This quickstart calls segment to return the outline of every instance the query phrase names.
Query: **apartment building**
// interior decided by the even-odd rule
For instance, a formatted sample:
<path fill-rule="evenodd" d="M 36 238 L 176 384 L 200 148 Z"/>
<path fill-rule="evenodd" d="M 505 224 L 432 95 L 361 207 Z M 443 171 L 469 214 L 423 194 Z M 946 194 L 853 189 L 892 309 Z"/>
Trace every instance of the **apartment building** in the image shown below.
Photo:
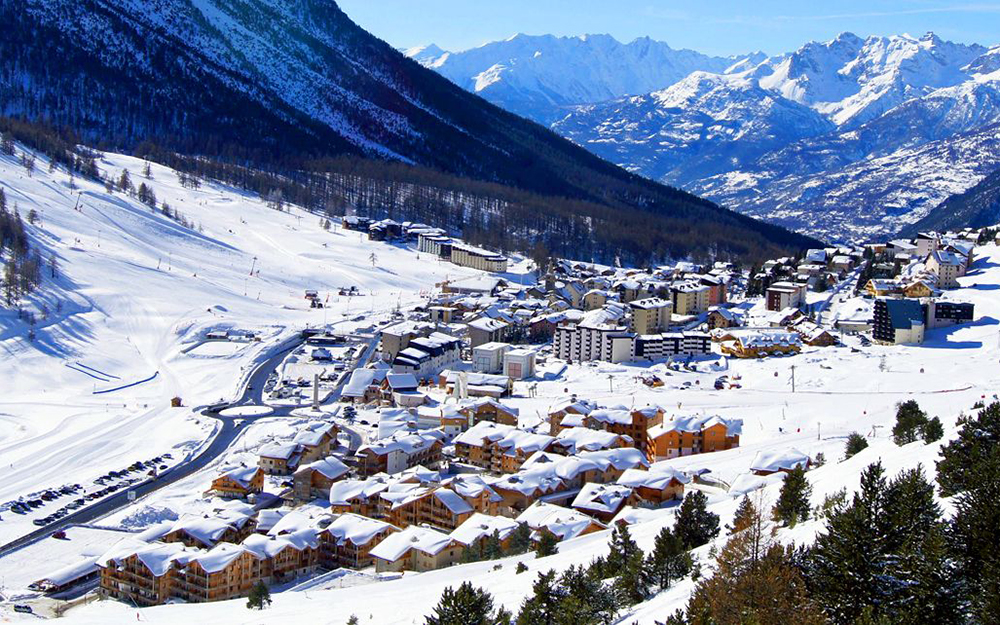
<path fill-rule="evenodd" d="M 671 322 L 673 307 L 672 302 L 664 299 L 656 298 L 648 298 L 633 301 L 628 304 L 630 314 L 629 321 L 629 329 L 633 332 L 640 335 L 657 334 L 668 328 Z"/>
<path fill-rule="evenodd" d="M 507 271 L 508 259 L 502 255 L 478 248 L 462 244 L 453 243 L 451 247 L 450 261 L 457 265 L 494 273 L 502 273 Z"/>

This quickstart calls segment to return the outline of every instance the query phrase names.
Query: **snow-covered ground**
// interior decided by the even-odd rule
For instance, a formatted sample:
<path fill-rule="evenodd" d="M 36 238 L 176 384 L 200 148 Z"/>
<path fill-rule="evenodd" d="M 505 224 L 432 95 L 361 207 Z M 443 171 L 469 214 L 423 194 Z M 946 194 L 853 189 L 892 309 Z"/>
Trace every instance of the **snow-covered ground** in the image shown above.
<path fill-rule="evenodd" d="M 197 190 L 182 188 L 174 171 L 153 164 L 151 181 L 142 177 L 143 162 L 133 158 L 108 154 L 98 165 L 114 179 L 127 167 L 136 186 L 143 182 L 196 228 L 185 227 L 121 193 L 108 194 L 102 185 L 76 179 L 73 188 L 65 171 L 48 172 L 48 162 L 40 156 L 31 178 L 13 158 L 0 157 L 0 183 L 12 211 L 15 205 L 24 219 L 33 208 L 41 221 L 27 230 L 46 263 L 54 255 L 59 266 L 54 284 L 46 265 L 44 287 L 25 304 L 37 313 L 36 341 L 27 341 L 27 326 L 12 310 L 0 309 L 0 458 L 0 504 L 68 483 L 89 484 L 94 477 L 167 452 L 177 461 L 198 449 L 216 426 L 190 408 L 235 396 L 244 373 L 280 340 L 310 324 L 338 323 L 338 329 L 348 330 L 420 300 L 440 280 L 477 274 L 448 263 L 417 262 L 413 249 L 371 242 L 356 232 L 322 230 L 319 217 L 294 207 L 282 213 L 235 189 L 207 183 Z M 0 545 L 33 529 L 32 520 L 52 513 L 68 499 L 62 498 L 22 517 L 0 508 Z M 260 343 L 202 343 L 206 333 L 215 330 L 255 331 Z M 327 303 L 327 309 L 309 309 L 304 290 L 314 288 Z M 336 295 L 342 286 L 357 286 L 363 295 L 351 298 Z M 116 392 L 95 393 L 152 378 L 146 382 Z M 171 397 L 182 397 L 184 408 L 170 408 Z M 360 314 L 368 319 L 351 323 Z"/>
<path fill-rule="evenodd" d="M 753 361 L 701 362 L 698 372 L 672 372 L 665 388 L 648 389 L 636 377 L 641 368 L 615 365 L 569 366 L 560 379 L 537 382 L 537 398 L 526 398 L 527 383 L 517 383 L 518 396 L 509 402 L 520 408 L 523 423 L 541 414 L 558 398 L 573 393 L 610 405 L 641 406 L 655 402 L 675 413 L 703 413 L 744 419 L 741 448 L 725 452 L 692 456 L 669 462 L 679 469 L 708 469 L 723 482 L 765 486 L 764 497 L 775 500 L 781 477 L 749 479 L 748 469 L 756 453 L 797 449 L 815 458 L 822 451 L 828 463 L 808 473 L 814 488 L 813 503 L 819 505 L 828 493 L 856 489 L 862 468 L 880 459 L 890 474 L 920 464 L 931 470 L 941 443 L 897 447 L 890 438 L 896 403 L 914 397 L 929 414 L 942 417 L 947 439 L 954 435 L 956 417 L 981 398 L 991 398 L 1000 378 L 1000 303 L 994 292 L 1000 284 L 1000 249 L 991 246 L 977 251 L 979 257 L 961 289 L 952 293 L 954 298 L 976 302 L 976 322 L 968 326 L 930 331 L 924 346 L 859 348 L 850 336 L 846 347 L 807 350 L 800 356 Z M 294 593 L 275 594 L 273 607 L 261 614 L 248 612 L 242 601 L 215 604 L 153 608 L 142 612 L 145 620 L 249 623 L 272 622 L 322 613 L 322 622 L 339 623 L 356 614 L 363 623 L 421 623 L 445 588 L 469 580 L 491 591 L 498 602 L 516 611 L 539 571 L 585 563 L 607 551 L 607 531 L 561 543 L 559 554 L 539 560 L 530 555 L 493 562 L 471 564 L 367 585 L 363 588 L 328 588 L 304 594 Z M 652 623 L 684 605 L 694 583 L 687 579 L 623 616 L 622 622 Z M 70 611 L 70 622 L 98 623 L 127 618 L 135 611 L 120 603 L 102 602 Z M 653 519 L 632 528 L 639 545 L 648 550 L 660 528 L 673 522 L 674 509 L 664 509 Z M 708 488 L 712 508 L 727 523 L 735 511 L 738 497 Z M 846 436 L 854 430 L 867 435 L 872 445 L 849 461 L 841 461 Z M 784 541 L 808 542 L 823 525 L 812 520 L 780 533 Z M 714 391 L 712 382 L 723 367 L 741 377 L 742 389 Z M 530 569 L 521 575 L 513 573 L 518 560 L 524 560 Z M 709 562 L 708 545 L 697 552 L 703 562 Z M 791 391 L 792 366 L 795 370 L 796 392 Z"/>
<path fill-rule="evenodd" d="M 356 233 L 322 231 L 317 217 L 303 212 L 279 213 L 235 191 L 207 184 L 197 191 L 182 189 L 173 173 L 153 165 L 153 185 L 157 195 L 204 229 L 190 231 L 134 202 L 80 181 L 81 212 L 64 174 L 48 175 L 41 164 L 31 180 L 11 161 L 0 161 L 0 182 L 24 215 L 31 206 L 42 211 L 42 225 L 31 230 L 38 244 L 59 256 L 61 279 L 41 294 L 51 312 L 34 343 L 27 343 L 22 323 L 8 312 L 2 319 L 0 402 L 0 502 L 49 486 L 84 481 L 137 460 L 172 449 L 177 459 L 203 442 L 213 424 L 186 408 L 169 408 L 169 398 L 180 395 L 188 407 L 234 396 L 243 373 L 281 339 L 300 327 L 416 303 L 435 281 L 472 273 L 449 264 L 416 261 L 415 251 L 366 241 Z M 862 468 L 880 458 L 890 472 L 920 464 L 931 469 L 940 444 L 896 447 L 889 436 L 896 403 L 914 397 L 929 414 L 940 416 L 949 439 L 958 415 L 982 397 L 991 397 L 1000 380 L 1000 248 L 978 248 L 977 261 L 953 297 L 976 303 L 976 322 L 968 326 L 930 331 L 924 346 L 860 348 L 850 336 L 845 347 L 806 350 L 799 356 L 755 361 L 720 359 L 698 362 L 697 371 L 669 371 L 666 387 L 651 390 L 640 382 L 641 367 L 620 365 L 545 366 L 558 374 L 518 384 L 511 405 L 520 408 L 522 423 L 537 421 L 553 403 L 571 394 L 607 405 L 662 405 L 671 414 L 714 414 L 744 419 L 740 448 L 670 461 L 678 469 L 707 469 L 723 483 L 755 484 L 746 475 L 756 453 L 798 450 L 814 458 L 822 451 L 828 463 L 809 472 L 815 505 L 839 488 L 855 489 Z M 421 623 L 444 589 L 468 579 L 492 592 L 498 602 L 516 611 L 539 571 L 586 562 L 608 550 L 606 531 L 562 543 L 558 555 L 537 560 L 532 555 L 379 581 L 366 575 L 352 575 L 349 581 L 320 580 L 299 592 L 274 593 L 272 608 L 262 613 L 247 611 L 244 600 L 204 605 L 174 605 L 142 610 L 140 620 L 152 622 L 270 623 L 285 620 L 342 623 L 355 613 L 362 623 Z M 252 424 L 216 464 L 100 522 L 134 529 L 183 512 L 208 512 L 215 502 L 198 500 L 214 470 L 253 459 L 260 444 L 289 437 L 317 416 L 303 413 L 284 418 L 265 418 Z M 650 623 L 683 606 L 693 584 L 687 580 L 623 616 L 623 622 Z M 69 623 L 104 623 L 136 619 L 134 607 L 105 600 L 69 610 Z M 205 332 L 217 329 L 253 330 L 263 339 L 230 353 L 198 353 Z M 332 296 L 327 310 L 309 310 L 303 289 L 330 291 L 357 284 L 365 294 L 350 301 Z M 660 527 L 672 523 L 674 511 L 668 508 L 632 531 L 642 548 L 649 548 Z M 854 430 L 869 436 L 871 446 L 849 461 L 840 463 L 845 437 Z M 2 511 L 0 542 L 31 529 L 30 520 Z M 736 497 L 708 488 L 712 507 L 726 524 L 737 506 Z M 127 166 L 138 183 L 141 162 L 111 155 L 101 165 L 114 173 Z M 809 521 L 781 534 L 787 540 L 807 542 L 822 525 Z M 741 389 L 714 391 L 714 379 L 724 372 L 740 379 Z M 94 391 L 148 378 L 153 380 L 112 394 L 94 395 Z M 40 558 L 66 543 L 47 539 L 32 552 Z M 781 478 L 761 480 L 773 501 Z M 0 558 L 0 578 L 17 561 Z M 530 570 L 515 575 L 517 560 L 524 560 Z M 709 545 L 698 552 L 706 562 Z"/>

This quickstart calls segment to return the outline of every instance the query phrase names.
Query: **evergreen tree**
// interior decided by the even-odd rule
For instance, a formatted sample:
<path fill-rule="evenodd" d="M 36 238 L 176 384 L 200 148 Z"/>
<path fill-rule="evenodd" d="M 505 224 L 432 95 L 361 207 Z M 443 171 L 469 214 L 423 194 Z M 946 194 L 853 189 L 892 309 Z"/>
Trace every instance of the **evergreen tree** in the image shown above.
<path fill-rule="evenodd" d="M 464 547 L 461 554 L 460 562 L 465 563 L 472 563 L 480 561 L 483 558 L 478 545 L 469 545 Z"/>
<path fill-rule="evenodd" d="M 123 169 L 118 181 L 118 188 L 121 192 L 125 193 L 129 193 L 133 190 L 133 186 L 130 175 L 128 169 Z"/>
<path fill-rule="evenodd" d="M 525 523 L 521 521 L 511 536 L 509 547 L 509 551 L 512 555 L 516 555 L 526 553 L 531 547 L 531 528 Z"/>
<path fill-rule="evenodd" d="M 891 622 L 906 625 L 922 625 L 929 622 L 938 625 L 957 625 L 966 621 L 962 615 L 962 587 L 956 564 L 950 553 L 944 533 L 940 527 L 933 527 L 920 541 L 907 545 L 891 568 L 892 575 L 907 582 Z"/>
<path fill-rule="evenodd" d="M 623 565 L 614 579 L 613 586 L 620 606 L 624 607 L 631 606 L 646 600 L 650 595 L 650 589 L 653 582 L 643 554 L 637 547 L 635 550 L 627 555 Z"/>
<path fill-rule="evenodd" d="M 812 488 L 806 476 L 804 467 L 798 466 L 785 475 L 783 483 L 778 500 L 773 510 L 773 517 L 775 521 L 779 521 L 786 526 L 793 525 L 798 522 L 808 520 L 810 511 L 810 499 Z"/>
<path fill-rule="evenodd" d="M 580 566 L 570 566 L 560 577 L 559 586 L 563 594 L 560 605 L 560 624 L 583 623 L 606 624 L 614 621 L 618 611 L 616 595 L 597 576 Z"/>
<path fill-rule="evenodd" d="M 247 601 L 247 609 L 253 609 L 262 610 L 270 605 L 272 601 L 267 587 L 262 581 L 258 581 L 251 589 Z"/>
<path fill-rule="evenodd" d="M 503 611 L 499 614 L 494 611 L 492 595 L 486 591 L 475 587 L 469 582 L 463 582 L 456 591 L 449 587 L 445 588 L 437 605 L 433 611 L 433 615 L 427 617 L 424 625 L 494 625 L 501 622 L 498 617 L 503 618 Z"/>
<path fill-rule="evenodd" d="M 703 492 L 695 490 L 688 493 L 685 497 L 678 511 L 675 522 L 674 533 L 682 542 L 687 549 L 693 549 L 707 543 L 717 536 L 719 532 L 719 515 L 707 511 L 707 497 Z"/>
<path fill-rule="evenodd" d="M 852 623 L 860 617 L 865 606 L 881 608 L 894 591 L 898 582 L 884 575 L 893 555 L 889 551 L 891 528 L 886 510 L 886 497 L 887 483 L 881 463 L 876 463 L 866 468 L 862 475 L 860 491 L 855 493 L 852 503 L 842 511 L 836 512 L 829 519 L 826 533 L 819 536 L 813 549 L 810 565 L 811 583 L 815 597 L 826 613 L 836 623 Z"/>
<path fill-rule="evenodd" d="M 885 480 L 881 465 L 868 466 L 862 477 L 861 491 L 855 495 L 851 505 L 831 513 L 827 533 L 819 537 L 810 557 L 811 582 L 818 602 L 835 623 L 873 622 L 912 623 L 930 622 L 953 623 L 960 619 L 958 581 L 946 549 L 941 511 L 934 498 L 933 485 L 927 481 L 921 468 L 905 471 L 890 481 Z"/>
<path fill-rule="evenodd" d="M 974 475 L 977 465 L 987 460 L 996 448 L 1000 447 L 1000 403 L 993 403 L 979 411 L 974 419 L 963 416 L 958 421 L 959 429 L 958 436 L 943 447 L 940 452 L 941 460 L 937 462 L 937 479 L 942 497 L 953 496 L 969 487 L 969 478 Z"/>
<path fill-rule="evenodd" d="M 352 614 L 347 623 L 347 625 L 359 625 L 359 620 L 357 616 Z"/>
<path fill-rule="evenodd" d="M 869 446 L 866 438 L 857 432 L 853 432 L 848 436 L 845 448 L 845 454 L 844 459 L 847 460 Z"/>
<path fill-rule="evenodd" d="M 927 445 L 942 439 L 944 435 L 943 426 L 939 418 L 936 416 L 932 418 L 923 426 L 921 434 L 924 441 Z"/>
<path fill-rule="evenodd" d="M 689 573 L 691 566 L 691 560 L 680 538 L 674 535 L 670 528 L 664 527 L 656 537 L 653 550 L 647 558 L 646 565 L 652 584 L 663 590 L 667 589 L 675 580 L 681 579 Z M 743 501 L 748 502 L 746 496 Z M 746 528 L 740 523 L 741 528 Z"/>
<path fill-rule="evenodd" d="M 966 592 L 966 599 L 975 617 L 974 622 L 991 623 L 996 622 L 997 608 L 1000 604 L 1000 540 L 1000 534 L 997 530 L 997 520 L 1000 515 L 1000 449 L 995 447 L 987 456 L 978 458 L 968 469 L 962 480 L 963 490 L 954 499 L 955 513 L 949 534 Z"/>
<path fill-rule="evenodd" d="M 483 559 L 490 560 L 498 559 L 503 557 L 503 551 L 499 531 L 495 530 L 484 542 L 482 555 Z"/>
<path fill-rule="evenodd" d="M 558 551 L 558 539 L 553 533 L 546 530 L 543 530 L 535 548 L 536 553 L 536 557 L 540 558 L 556 554 Z"/>
<path fill-rule="evenodd" d="M 540 573 L 533 585 L 533 594 L 523 602 L 516 620 L 517 625 L 555 625 L 558 621 L 563 594 L 556 584 L 556 572 L 551 570 L 546 573 Z"/>
<path fill-rule="evenodd" d="M 917 441 L 917 437 L 927 420 L 926 413 L 920 409 L 918 403 L 914 400 L 909 400 L 897 405 L 896 423 L 892 431 L 894 440 L 897 445 L 903 445 Z"/>
<path fill-rule="evenodd" d="M 606 559 L 603 569 L 605 573 L 605 577 L 617 575 L 634 555 L 640 552 L 638 546 L 632 538 L 628 526 L 623 523 L 615 524 L 610 540 L 610 551 Z"/>

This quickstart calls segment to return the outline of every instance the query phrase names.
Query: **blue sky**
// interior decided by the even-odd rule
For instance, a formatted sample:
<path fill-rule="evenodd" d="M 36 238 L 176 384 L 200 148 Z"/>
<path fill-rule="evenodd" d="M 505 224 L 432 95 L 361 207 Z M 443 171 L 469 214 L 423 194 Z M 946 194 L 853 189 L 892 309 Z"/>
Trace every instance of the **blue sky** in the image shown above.
<path fill-rule="evenodd" d="M 734 54 L 759 50 L 772 54 L 794 50 L 806 41 L 830 39 L 847 30 L 862 36 L 908 33 L 917 37 L 930 30 L 947 40 L 988 45 L 1000 44 L 1000 2 L 970 2 L 935 0 L 836 0 L 827 3 L 810 0 L 480 0 L 339 0 L 340 7 L 361 26 L 399 48 L 435 43 L 448 50 L 461 50 L 518 33 L 569 35 L 588 33 L 608 33 L 625 42 L 644 35 L 666 42 L 676 48 L 689 48 L 712 54 Z"/>

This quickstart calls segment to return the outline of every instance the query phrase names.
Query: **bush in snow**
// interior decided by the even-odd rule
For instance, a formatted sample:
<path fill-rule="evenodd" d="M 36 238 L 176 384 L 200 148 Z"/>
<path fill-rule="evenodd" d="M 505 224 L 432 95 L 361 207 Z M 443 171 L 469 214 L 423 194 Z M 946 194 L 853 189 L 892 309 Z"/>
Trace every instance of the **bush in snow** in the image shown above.
<path fill-rule="evenodd" d="M 856 432 L 853 432 L 848 436 L 845 448 L 845 454 L 844 459 L 846 460 L 868 447 L 868 443 L 865 437 Z"/>

